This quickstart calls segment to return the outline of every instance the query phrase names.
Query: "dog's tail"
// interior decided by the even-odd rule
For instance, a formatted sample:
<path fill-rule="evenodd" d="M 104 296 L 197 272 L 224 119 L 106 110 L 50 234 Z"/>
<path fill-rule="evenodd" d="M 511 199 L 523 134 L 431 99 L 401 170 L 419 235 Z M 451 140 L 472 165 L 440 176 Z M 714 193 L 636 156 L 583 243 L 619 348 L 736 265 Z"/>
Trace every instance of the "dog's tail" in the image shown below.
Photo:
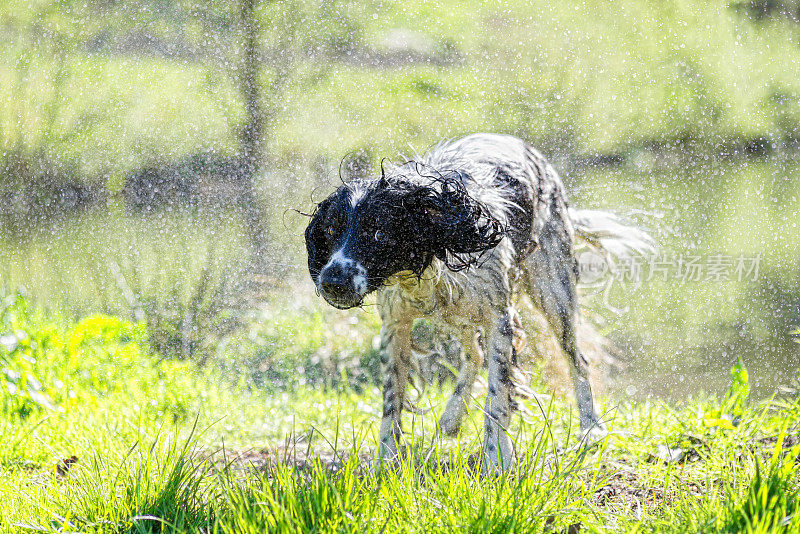
<path fill-rule="evenodd" d="M 579 242 L 584 244 L 593 250 L 603 255 L 607 261 L 635 256 L 646 256 L 656 252 L 655 240 L 645 231 L 625 223 L 612 213 L 604 211 L 569 209 L 569 216 L 572 222 Z"/>

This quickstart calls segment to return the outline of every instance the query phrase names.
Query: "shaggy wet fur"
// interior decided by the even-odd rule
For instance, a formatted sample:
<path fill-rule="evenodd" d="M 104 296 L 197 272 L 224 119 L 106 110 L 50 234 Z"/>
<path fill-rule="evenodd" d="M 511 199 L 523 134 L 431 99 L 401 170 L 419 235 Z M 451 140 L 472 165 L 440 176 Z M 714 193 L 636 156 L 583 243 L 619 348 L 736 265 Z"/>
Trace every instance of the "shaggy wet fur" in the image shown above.
<path fill-rule="evenodd" d="M 578 270 L 574 252 L 576 237 L 600 249 L 641 250 L 650 246 L 648 235 L 620 224 L 607 213 L 569 210 L 560 177 L 539 153 L 519 139 L 507 135 L 477 134 L 438 145 L 425 155 L 393 167 L 376 180 L 360 180 L 345 184 L 318 206 L 306 231 L 309 271 L 321 295 L 332 305 L 342 309 L 360 305 L 366 295 L 376 291 L 385 352 L 380 454 L 384 459 L 396 456 L 402 433 L 401 414 L 407 400 L 406 389 L 412 360 L 411 331 L 414 320 L 423 316 L 460 341 L 465 355 L 453 393 L 440 419 L 440 429 L 447 434 L 457 434 L 470 401 L 472 388 L 485 359 L 488 370 L 488 389 L 485 406 L 484 451 L 487 469 L 506 468 L 514 462 L 514 451 L 507 430 L 515 405 L 511 375 L 525 336 L 515 303 L 519 295 L 527 296 L 549 325 L 568 363 L 583 433 L 604 433 L 604 427 L 594 407 L 587 363 L 576 341 L 579 309 L 576 288 Z"/>

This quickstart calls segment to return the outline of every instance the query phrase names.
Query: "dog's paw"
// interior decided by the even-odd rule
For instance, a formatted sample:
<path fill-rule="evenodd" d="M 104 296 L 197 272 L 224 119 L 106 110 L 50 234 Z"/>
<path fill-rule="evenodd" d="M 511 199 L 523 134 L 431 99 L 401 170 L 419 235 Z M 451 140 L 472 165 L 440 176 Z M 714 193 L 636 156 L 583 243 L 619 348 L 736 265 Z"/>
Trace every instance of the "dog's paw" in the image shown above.
<path fill-rule="evenodd" d="M 454 417 L 446 411 L 441 417 L 439 421 L 439 429 L 442 435 L 450 437 L 456 437 L 460 432 L 462 419 L 459 417 Z"/>
<path fill-rule="evenodd" d="M 516 456 L 512 451 L 508 451 L 504 454 L 497 454 L 496 452 L 483 449 L 481 457 L 481 465 L 480 473 L 482 477 L 487 478 L 495 477 L 508 472 L 516 467 Z"/>

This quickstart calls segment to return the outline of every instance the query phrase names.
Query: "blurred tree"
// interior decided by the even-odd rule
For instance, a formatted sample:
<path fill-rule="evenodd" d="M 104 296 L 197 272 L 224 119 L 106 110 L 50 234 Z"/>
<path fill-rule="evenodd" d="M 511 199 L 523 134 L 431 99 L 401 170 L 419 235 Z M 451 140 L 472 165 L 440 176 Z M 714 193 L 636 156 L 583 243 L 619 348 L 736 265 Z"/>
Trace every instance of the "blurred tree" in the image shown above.
<path fill-rule="evenodd" d="M 240 176 L 243 193 L 242 204 L 251 234 L 255 270 L 264 270 L 269 244 L 269 215 L 267 203 L 261 200 L 256 190 L 257 180 L 261 175 L 262 165 L 265 160 L 265 133 L 281 110 L 280 102 L 285 89 L 291 78 L 295 67 L 294 55 L 292 49 L 297 24 L 291 13 L 298 13 L 292 2 L 267 2 L 271 4 L 280 4 L 281 12 L 269 14 L 280 21 L 272 26 L 276 36 L 274 44 L 275 48 L 271 64 L 273 76 L 263 89 L 261 82 L 261 69 L 263 54 L 261 47 L 261 25 L 257 10 L 259 0 L 240 0 L 240 23 L 243 43 L 238 83 L 245 110 L 245 122 L 239 132 L 239 148 L 243 172 Z M 268 96 L 265 103 L 264 93 Z"/>
<path fill-rule="evenodd" d="M 96 0 L 98 9 L 113 18 L 124 17 L 125 23 L 119 26 L 129 32 L 138 27 L 147 33 L 145 41 L 153 43 L 162 54 L 165 50 L 178 58 L 204 61 L 212 65 L 227 76 L 238 89 L 244 113 L 242 123 L 237 126 L 238 152 L 227 176 L 238 193 L 238 199 L 250 233 L 253 255 L 253 268 L 257 271 L 265 271 L 270 241 L 268 202 L 258 193 L 259 183 L 264 174 L 269 132 L 283 108 L 284 91 L 292 81 L 298 61 L 296 30 L 303 11 L 295 0 L 240 0 L 235 4 L 220 0 L 201 2 L 190 0 Z"/>
<path fill-rule="evenodd" d="M 265 115 L 260 83 L 260 50 L 259 41 L 260 25 L 257 17 L 256 6 L 259 0 L 241 0 L 240 13 L 240 20 L 243 36 L 243 42 L 240 74 L 238 84 L 245 108 L 245 122 L 239 133 L 239 148 L 243 172 L 239 175 L 243 209 L 250 231 L 254 271 L 264 271 L 269 244 L 268 208 L 266 202 L 261 201 L 256 190 L 256 185 L 264 157 L 263 145 L 264 141 Z"/>
<path fill-rule="evenodd" d="M 359 48 L 362 40 L 361 22 L 352 5 L 339 0 L 131 0 L 32 0 L 28 2 L 13 2 L 0 10 L 0 38 L 10 43 L 6 54 L 18 56 L 12 65 L 12 114 L 18 120 L 0 130 L 3 151 L 16 153 L 40 149 L 62 160 L 65 153 L 76 159 L 76 169 L 81 173 L 83 152 L 75 148 L 86 145 L 86 138 L 119 130 L 119 118 L 126 113 L 128 104 L 120 99 L 120 105 L 96 106 L 74 113 L 74 86 L 87 68 L 115 64 L 114 56 L 135 56 L 155 59 L 156 68 L 180 65 L 207 66 L 211 98 L 217 100 L 231 127 L 231 137 L 238 144 L 234 154 L 225 154 L 198 146 L 196 151 L 207 151 L 215 169 L 226 169 L 224 179 L 231 195 L 242 208 L 251 236 L 256 264 L 263 269 L 269 243 L 269 205 L 260 193 L 273 130 L 286 106 L 285 91 L 296 84 L 319 83 L 331 67 L 332 60 Z M 170 170 L 191 155 L 168 145 L 165 151 L 143 150 L 132 158 L 132 163 L 159 171 Z M 161 178 L 191 181 L 197 177 L 163 171 Z M 240 105 L 231 107 L 228 89 L 236 89 Z M 208 147 L 225 146 L 227 141 L 208 136 Z M 103 56 L 110 61 L 91 61 L 90 56 Z M 101 161 L 98 176 L 108 176 Z M 211 171 L 200 168 L 198 173 Z"/>
<path fill-rule="evenodd" d="M 239 85 L 243 100 L 246 113 L 246 121 L 240 133 L 240 150 L 242 155 L 255 169 L 263 158 L 263 141 L 265 116 L 259 81 L 259 63 L 261 52 L 259 41 L 260 24 L 256 16 L 256 5 L 259 0 L 241 0 L 241 23 L 243 31 L 243 47 L 241 75 L 239 81 Z"/>
<path fill-rule="evenodd" d="M 116 46 L 118 51 L 162 55 L 175 60 L 207 62 L 230 79 L 239 92 L 244 113 L 242 122 L 237 128 L 238 150 L 232 165 L 224 166 L 228 170 L 226 178 L 238 193 L 238 201 L 250 232 L 254 271 L 265 270 L 270 240 L 268 203 L 258 192 L 259 181 L 264 175 L 268 138 L 273 122 L 282 110 L 282 100 L 285 89 L 291 82 L 296 65 L 295 36 L 302 10 L 294 0 L 240 0 L 235 4 L 220 0 L 201 2 L 193 0 L 94 0 L 95 11 L 103 14 L 108 25 L 98 33 L 103 37 L 92 42 L 93 47 L 109 51 Z M 119 36 L 120 27 L 127 35 Z"/>

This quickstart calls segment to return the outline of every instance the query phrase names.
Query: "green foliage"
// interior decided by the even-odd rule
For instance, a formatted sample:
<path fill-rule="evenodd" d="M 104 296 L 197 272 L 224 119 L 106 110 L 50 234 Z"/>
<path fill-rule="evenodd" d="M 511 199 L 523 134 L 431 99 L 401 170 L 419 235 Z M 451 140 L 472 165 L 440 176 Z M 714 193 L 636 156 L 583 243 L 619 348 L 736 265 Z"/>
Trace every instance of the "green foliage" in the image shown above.
<path fill-rule="evenodd" d="M 52 362 L 52 354 L 62 348 L 61 339 L 53 325 L 35 326 L 26 300 L 21 293 L 13 293 L 0 297 L 0 406 L 4 413 L 25 417 L 40 409 L 51 410 L 56 409 L 51 398 L 57 389 L 63 389 L 63 381 L 48 381 L 45 371 Z"/>
<path fill-rule="evenodd" d="M 758 459 L 755 464 L 755 475 L 742 502 L 731 512 L 720 531 L 752 534 L 772 532 L 794 532 L 800 529 L 800 495 L 794 474 L 796 469 L 795 460 L 800 454 L 800 447 L 794 447 L 785 458 L 774 459 L 770 465 L 766 466 Z M 776 453 L 782 444 L 779 441 L 776 445 Z"/>
<path fill-rule="evenodd" d="M 21 294 L 5 295 L 0 313 L 4 331 L 25 332 L 14 339 L 36 339 L 20 353 L 37 357 L 29 371 L 45 385 L 57 375 L 74 396 L 52 387 L 52 411 L 31 401 L 27 417 L 4 407 L 0 412 L 0 431 L 5 439 L 0 458 L 0 531 L 39 530 L 95 532 L 424 532 L 482 532 L 605 531 L 611 524 L 620 532 L 794 532 L 800 519 L 795 446 L 800 397 L 759 404 L 748 400 L 748 376 L 740 363 L 732 371 L 732 385 L 724 400 L 702 399 L 681 407 L 658 402 L 620 404 L 605 415 L 612 427 L 611 436 L 596 447 L 576 446 L 574 408 L 569 400 L 524 401 L 525 419 L 515 417 L 512 430 L 520 467 L 503 477 L 482 477 L 476 469 L 483 413 L 473 409 L 458 440 L 435 438 L 436 419 L 446 397 L 432 388 L 416 405 L 432 410 L 406 417 L 405 452 L 400 462 L 383 466 L 373 462 L 381 403 L 379 390 L 366 387 L 362 393 L 296 384 L 282 391 L 234 386 L 220 376 L 186 362 L 159 360 L 150 355 L 145 327 L 108 315 L 93 315 L 74 323 L 33 310 Z M 354 328 L 354 316 L 338 322 L 274 303 L 279 311 L 254 318 L 252 346 L 270 345 L 270 358 L 313 358 L 317 351 L 365 350 L 373 333 L 371 314 L 358 318 L 368 326 Z M 706 425 L 710 411 L 738 412 L 738 424 L 728 427 Z M 695 451 L 668 462 L 657 453 L 664 440 Z M 3 348 L 4 366 L 18 355 Z"/>
<path fill-rule="evenodd" d="M 744 412 L 744 404 L 748 401 L 750 394 L 749 374 L 740 357 L 736 364 L 731 369 L 731 384 L 725 400 L 725 411 L 737 417 L 741 417 Z"/>
<path fill-rule="evenodd" d="M 148 392 L 155 396 L 149 408 L 160 414 L 170 413 L 177 421 L 185 417 L 194 392 L 188 374 L 195 368 L 191 362 L 159 361 L 149 354 L 146 327 L 111 316 L 101 315 L 90 316 L 65 329 L 59 323 L 32 309 L 24 296 L 17 291 L 3 297 L 0 303 L 0 348 L 0 407 L 4 413 L 24 418 L 48 412 L 62 412 L 82 403 L 96 403 L 98 399 L 127 389 Z"/>
<path fill-rule="evenodd" d="M 68 348 L 71 353 L 79 354 L 84 351 L 102 349 L 109 350 L 112 356 L 116 355 L 118 347 L 133 346 L 146 344 L 147 338 L 144 325 L 136 325 L 128 321 L 122 320 L 116 317 L 104 315 L 95 315 L 86 318 L 77 323 L 70 333 Z M 134 359 L 128 356 L 125 360 Z"/>
<path fill-rule="evenodd" d="M 74 370 L 76 378 L 81 384 L 96 394 L 106 394 L 120 386 L 120 382 L 124 382 L 141 370 L 142 361 L 146 361 L 146 334 L 142 325 L 138 325 L 113 317 L 102 315 L 94 315 L 86 318 L 77 323 L 69 334 L 69 341 L 65 352 L 67 368 Z"/>

